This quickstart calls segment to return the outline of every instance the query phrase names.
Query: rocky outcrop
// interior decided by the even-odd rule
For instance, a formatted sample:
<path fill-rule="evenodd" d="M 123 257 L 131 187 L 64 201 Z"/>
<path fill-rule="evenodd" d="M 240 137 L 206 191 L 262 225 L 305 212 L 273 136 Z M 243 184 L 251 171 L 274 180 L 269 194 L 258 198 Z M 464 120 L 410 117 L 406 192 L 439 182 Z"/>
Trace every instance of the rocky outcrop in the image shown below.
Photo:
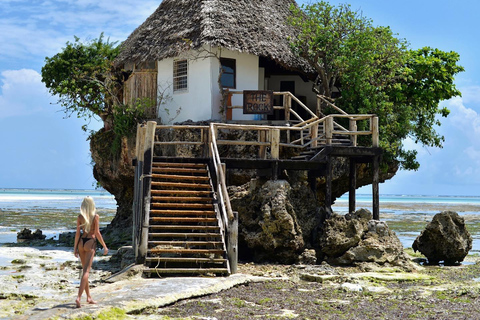
<path fill-rule="evenodd" d="M 324 200 L 325 178 L 319 177 L 313 181 L 309 179 L 307 171 L 284 171 L 279 174 L 281 180 L 275 182 L 256 178 L 257 170 L 227 170 L 227 181 L 232 187 L 232 207 L 239 212 L 240 219 L 239 234 L 240 255 L 258 261 L 267 260 L 293 263 L 306 248 L 312 248 L 317 244 L 318 228 L 323 213 Z M 113 131 L 106 131 L 102 129 L 91 137 L 91 153 L 94 164 L 94 176 L 102 187 L 114 196 L 118 206 L 116 216 L 104 232 L 107 243 L 113 248 L 131 243 L 132 209 L 134 186 L 134 168 L 132 164 L 135 151 L 135 137 L 123 138 L 112 148 L 115 137 Z M 334 174 L 332 186 L 334 198 L 340 196 L 348 190 L 348 176 L 349 168 L 347 159 L 338 158 L 334 163 Z M 203 157 L 205 152 L 201 146 L 157 146 L 155 150 L 156 154 L 166 156 Z M 159 133 L 156 140 L 177 141 L 200 140 L 201 134 L 199 130 L 192 129 L 173 133 L 170 129 Z M 258 153 L 258 148 L 251 146 L 221 146 L 219 151 L 222 157 L 252 158 Z M 219 132 L 219 138 L 233 140 L 256 140 L 256 132 L 239 131 Z M 368 164 L 359 164 L 357 168 L 357 187 L 372 183 L 371 169 Z M 380 176 L 381 181 L 391 178 L 398 168 L 393 166 Z M 295 154 L 285 154 L 292 149 L 281 149 L 282 157 L 287 158 Z M 208 121 L 196 124 L 208 125 Z M 194 124 L 192 121 L 182 124 Z"/>
<path fill-rule="evenodd" d="M 238 211 L 239 221 L 239 250 L 240 258 L 257 261 L 275 261 L 288 264 L 296 262 L 299 256 L 312 242 L 312 236 L 319 223 L 320 219 L 314 199 L 314 195 L 307 185 L 298 184 L 291 186 L 286 180 L 264 181 L 254 179 L 250 183 L 237 187 L 230 187 L 230 199 L 234 210 Z"/>
<path fill-rule="evenodd" d="M 95 178 L 102 187 L 114 196 L 117 204 L 117 212 L 115 217 L 104 232 L 106 240 L 109 244 L 115 247 L 131 242 L 132 208 L 134 185 L 134 167 L 132 164 L 135 152 L 135 137 L 125 138 L 120 139 L 115 147 L 112 146 L 115 139 L 113 131 L 105 131 L 102 129 L 91 137 L 90 146 L 91 154 L 94 164 L 93 173 Z"/>
<path fill-rule="evenodd" d="M 435 215 L 431 221 L 413 243 L 412 247 L 414 251 L 419 251 L 426 256 L 430 264 L 437 264 L 442 261 L 446 264 L 450 265 L 462 262 L 472 247 L 472 237 L 466 228 L 464 219 L 455 212 L 451 211 L 445 211 Z"/>
<path fill-rule="evenodd" d="M 42 231 L 39 229 L 32 233 L 31 229 L 25 228 L 24 229 L 17 233 L 17 239 L 22 241 L 31 240 L 44 240 L 46 237 L 46 235 L 43 235 Z"/>
<path fill-rule="evenodd" d="M 318 243 L 320 258 L 334 265 L 354 265 L 367 262 L 383 265 L 387 264 L 392 265 L 405 267 L 409 264 L 409 260 L 404 253 L 402 244 L 394 232 L 390 230 L 385 222 L 372 220 L 372 214 L 368 210 L 362 209 L 354 213 L 343 216 L 334 214 L 331 219 L 326 220 L 321 231 Z"/>

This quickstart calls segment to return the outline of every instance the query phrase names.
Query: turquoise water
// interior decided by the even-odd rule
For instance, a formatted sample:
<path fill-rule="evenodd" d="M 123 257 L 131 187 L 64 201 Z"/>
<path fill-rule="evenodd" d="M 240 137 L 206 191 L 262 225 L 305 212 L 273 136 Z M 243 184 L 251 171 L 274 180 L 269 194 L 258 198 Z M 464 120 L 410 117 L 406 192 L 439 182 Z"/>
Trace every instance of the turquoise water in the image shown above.
<path fill-rule="evenodd" d="M 104 190 L 70 190 L 26 189 L 0 189 L 0 243 L 16 242 L 16 233 L 25 227 L 34 230 L 38 228 L 49 237 L 54 237 L 63 231 L 73 231 L 81 202 L 86 195 L 93 197 L 100 215 L 102 225 L 108 224 L 115 215 L 116 205 L 114 197 Z M 380 195 L 380 219 L 386 221 L 398 235 L 405 248 L 410 247 L 415 239 L 421 232 L 420 227 L 412 231 L 408 224 L 420 223 L 422 228 L 430 221 L 436 213 L 447 210 L 455 211 L 465 217 L 466 222 L 474 241 L 472 252 L 480 252 L 480 196 L 435 196 L 413 195 Z M 334 211 L 341 214 L 348 213 L 348 193 L 337 200 L 333 207 Z M 367 194 L 357 194 L 356 207 L 371 209 L 372 196 Z"/>
<path fill-rule="evenodd" d="M 3 211 L 15 209 L 26 210 L 31 210 L 39 208 L 48 209 L 75 209 L 79 207 L 84 197 L 91 196 L 94 200 L 97 208 L 102 209 L 116 209 L 116 204 L 113 196 L 106 191 L 98 190 L 66 190 L 32 189 L 0 189 L 0 210 Z"/>
<path fill-rule="evenodd" d="M 81 203 L 86 196 L 90 196 L 94 199 L 100 219 L 101 226 L 105 226 L 112 220 L 115 215 L 116 209 L 116 203 L 113 196 L 106 191 L 96 190 L 63 190 L 29 189 L 0 189 L 0 244 L 8 242 L 15 242 L 17 232 L 24 228 L 33 230 L 40 229 L 49 238 L 56 238 L 60 233 L 74 230 Z"/>

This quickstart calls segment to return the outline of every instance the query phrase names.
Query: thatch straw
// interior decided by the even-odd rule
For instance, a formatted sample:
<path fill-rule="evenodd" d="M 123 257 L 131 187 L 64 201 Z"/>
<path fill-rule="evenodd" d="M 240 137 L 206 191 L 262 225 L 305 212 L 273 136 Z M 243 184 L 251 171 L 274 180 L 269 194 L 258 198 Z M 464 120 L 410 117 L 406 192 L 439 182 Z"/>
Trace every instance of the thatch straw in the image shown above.
<path fill-rule="evenodd" d="M 153 14 L 141 25 L 134 31 L 122 45 L 122 51 L 116 61 L 118 66 L 129 62 L 137 63 L 146 61 L 159 60 L 177 56 L 186 50 L 199 48 L 203 45 L 225 48 L 234 51 L 250 53 L 271 60 L 287 69 L 301 71 L 310 70 L 306 62 L 293 54 L 289 46 L 289 37 L 295 37 L 295 31 L 292 27 L 287 25 L 287 18 L 290 14 L 290 5 L 296 5 L 295 0 L 164 0 Z"/>

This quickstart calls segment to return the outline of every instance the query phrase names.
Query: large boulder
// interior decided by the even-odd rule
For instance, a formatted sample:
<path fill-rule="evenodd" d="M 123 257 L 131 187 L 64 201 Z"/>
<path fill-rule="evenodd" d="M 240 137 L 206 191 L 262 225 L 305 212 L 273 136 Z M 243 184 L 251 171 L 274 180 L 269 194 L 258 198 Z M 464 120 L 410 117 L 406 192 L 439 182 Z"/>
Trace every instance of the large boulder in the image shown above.
<path fill-rule="evenodd" d="M 320 221 L 320 217 L 314 199 L 314 195 L 307 184 L 298 183 L 292 186 L 286 180 L 269 181 L 253 180 L 249 183 L 238 187 L 230 187 L 229 191 L 232 207 L 239 213 L 239 253 L 242 259 L 258 261 L 275 261 L 287 264 L 297 262 L 299 256 L 307 247 L 311 247 L 312 237 Z"/>
<path fill-rule="evenodd" d="M 334 265 L 354 265 L 362 263 L 376 263 L 382 265 L 386 264 L 404 267 L 408 265 L 408 259 L 404 253 L 402 244 L 394 232 L 390 230 L 385 222 L 372 220 L 372 213 L 365 209 L 362 209 L 352 214 L 348 214 L 344 216 L 335 214 L 329 219 L 325 221 L 319 240 L 319 245 L 321 258 Z"/>
<path fill-rule="evenodd" d="M 413 243 L 412 247 L 414 251 L 419 251 L 426 256 L 430 264 L 437 264 L 442 261 L 446 264 L 450 265 L 462 262 L 472 247 L 472 237 L 466 228 L 464 219 L 455 212 L 451 211 L 445 211 L 435 215 L 431 221 Z"/>

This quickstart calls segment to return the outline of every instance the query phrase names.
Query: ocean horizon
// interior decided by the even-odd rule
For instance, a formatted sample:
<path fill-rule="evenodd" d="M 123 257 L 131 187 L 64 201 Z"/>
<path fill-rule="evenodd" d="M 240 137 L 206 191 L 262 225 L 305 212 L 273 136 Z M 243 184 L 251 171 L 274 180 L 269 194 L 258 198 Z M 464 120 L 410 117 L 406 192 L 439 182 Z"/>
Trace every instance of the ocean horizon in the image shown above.
<path fill-rule="evenodd" d="M 73 231 L 81 202 L 85 196 L 91 196 L 94 200 L 101 218 L 101 225 L 105 226 L 115 217 L 117 205 L 114 197 L 105 190 L 71 189 L 42 189 L 0 188 L 0 243 L 16 242 L 16 233 L 24 228 L 34 229 L 40 229 L 49 237 L 56 237 L 60 232 Z M 395 231 L 405 248 L 411 247 L 412 243 L 435 214 L 444 211 L 455 211 L 465 218 L 466 223 L 474 241 L 472 252 L 480 254 L 480 196 L 411 195 L 399 194 L 380 194 L 380 219 L 387 222 L 390 228 Z M 372 194 L 356 194 L 356 209 L 365 208 L 371 210 L 372 204 Z M 339 214 L 346 214 L 348 210 L 348 193 L 335 200 L 333 210 Z"/>

